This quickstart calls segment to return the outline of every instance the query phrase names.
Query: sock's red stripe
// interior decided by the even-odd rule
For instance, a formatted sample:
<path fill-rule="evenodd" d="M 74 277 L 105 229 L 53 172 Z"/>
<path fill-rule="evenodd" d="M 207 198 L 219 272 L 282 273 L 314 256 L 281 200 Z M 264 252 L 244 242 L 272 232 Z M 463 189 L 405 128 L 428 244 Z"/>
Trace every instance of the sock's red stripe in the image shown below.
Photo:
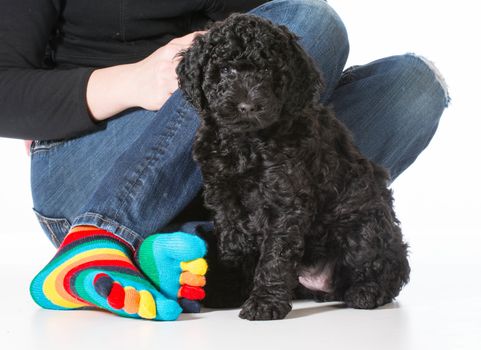
<path fill-rule="evenodd" d="M 100 229 L 96 229 L 98 230 L 91 230 L 81 231 L 69 232 L 67 236 L 65 238 L 60 247 L 61 248 L 68 245 L 73 242 L 77 241 L 77 240 L 94 236 L 106 236 L 105 234 L 107 231 Z"/>
<path fill-rule="evenodd" d="M 99 230 L 77 231 L 68 233 L 61 245 L 60 248 L 62 248 L 78 240 L 96 236 L 107 236 L 104 231 L 99 229 Z"/>
<path fill-rule="evenodd" d="M 107 300 L 110 306 L 115 309 L 122 309 L 124 305 L 125 296 L 125 292 L 123 287 L 117 282 L 112 283 L 112 288 Z"/>
<path fill-rule="evenodd" d="M 180 298 L 181 297 L 192 300 L 201 300 L 205 298 L 205 292 L 202 288 L 198 287 L 194 287 L 187 285 L 183 285 L 180 289 L 178 294 Z"/>
<path fill-rule="evenodd" d="M 81 264 L 73 268 L 66 274 L 63 282 L 64 288 L 69 294 L 78 300 L 84 303 L 91 304 L 77 296 L 75 292 L 71 290 L 71 280 L 76 273 L 87 268 L 91 267 L 100 269 L 107 266 L 124 268 L 132 271 L 136 275 L 140 274 L 138 270 L 133 264 L 126 262 L 115 260 L 94 260 L 87 263 Z"/>
<path fill-rule="evenodd" d="M 133 251 L 132 247 L 125 241 L 121 238 L 108 231 L 99 228 L 98 230 L 93 230 L 79 231 L 71 232 L 67 235 L 59 248 L 60 249 L 80 239 L 100 237 L 109 237 L 114 239 L 128 247 L 132 251 Z"/>

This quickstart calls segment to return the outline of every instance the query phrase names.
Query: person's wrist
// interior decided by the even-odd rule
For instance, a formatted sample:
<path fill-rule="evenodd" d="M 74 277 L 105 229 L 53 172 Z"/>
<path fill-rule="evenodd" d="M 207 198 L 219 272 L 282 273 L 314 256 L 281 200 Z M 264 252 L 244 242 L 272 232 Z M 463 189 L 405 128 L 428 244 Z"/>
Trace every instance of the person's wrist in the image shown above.
<path fill-rule="evenodd" d="M 124 86 L 123 90 L 125 94 L 123 98 L 126 109 L 133 107 L 143 107 L 143 95 L 144 87 L 142 83 L 142 76 L 143 72 L 142 63 L 144 61 L 140 61 L 125 65 L 125 75 L 123 81 Z"/>
<path fill-rule="evenodd" d="M 135 80 L 135 68 L 133 64 L 125 64 L 111 67 L 98 69 L 92 72 L 87 87 L 87 103 L 92 118 L 96 121 L 102 121 L 126 109 L 137 106 L 136 96 L 137 96 Z"/>
<path fill-rule="evenodd" d="M 130 64 L 125 64 L 116 66 L 117 70 L 114 73 L 114 82 L 113 82 L 116 93 L 117 108 L 121 111 L 134 107 L 139 107 L 139 85 L 138 80 L 139 68 L 137 63 L 132 63 Z"/>

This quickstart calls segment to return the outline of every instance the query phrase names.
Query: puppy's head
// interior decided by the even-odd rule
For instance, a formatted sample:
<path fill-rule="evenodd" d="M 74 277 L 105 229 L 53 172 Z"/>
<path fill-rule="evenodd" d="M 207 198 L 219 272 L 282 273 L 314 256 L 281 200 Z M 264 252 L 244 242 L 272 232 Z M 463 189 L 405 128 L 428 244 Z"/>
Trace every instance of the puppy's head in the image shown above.
<path fill-rule="evenodd" d="M 233 132 L 245 132 L 263 129 L 285 118 L 292 118 L 318 97 L 321 89 L 321 78 L 311 59 L 297 43 L 297 39 L 286 27 L 276 25 L 265 19 L 251 15 L 241 14 L 234 14 L 222 22 L 217 23 L 204 35 L 196 37 L 191 48 L 181 53 L 182 58 L 177 68 L 180 87 L 189 101 L 200 111 L 213 117 L 220 127 L 227 127 Z"/>

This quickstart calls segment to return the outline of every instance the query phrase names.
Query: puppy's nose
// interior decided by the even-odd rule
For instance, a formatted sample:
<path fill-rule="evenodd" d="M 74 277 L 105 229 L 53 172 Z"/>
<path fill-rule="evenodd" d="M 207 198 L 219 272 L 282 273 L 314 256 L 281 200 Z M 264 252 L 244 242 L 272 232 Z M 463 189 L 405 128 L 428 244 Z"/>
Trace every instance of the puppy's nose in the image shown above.
<path fill-rule="evenodd" d="M 252 112 L 256 109 L 255 108 L 254 104 L 250 104 L 245 102 L 240 102 L 237 107 L 240 112 L 245 114 L 248 113 Z"/>

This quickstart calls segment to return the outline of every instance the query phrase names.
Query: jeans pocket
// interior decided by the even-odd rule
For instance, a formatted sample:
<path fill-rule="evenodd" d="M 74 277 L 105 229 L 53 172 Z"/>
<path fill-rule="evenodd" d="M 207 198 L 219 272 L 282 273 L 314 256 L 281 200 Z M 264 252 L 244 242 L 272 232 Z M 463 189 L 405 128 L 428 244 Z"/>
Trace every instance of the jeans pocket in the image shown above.
<path fill-rule="evenodd" d="M 42 214 L 38 211 L 36 209 L 32 208 L 39 222 L 42 229 L 47 236 L 57 249 L 69 231 L 71 224 L 66 218 L 58 218 L 48 217 Z"/>
<path fill-rule="evenodd" d="M 30 146 L 30 154 L 32 155 L 35 153 L 41 152 L 45 152 L 66 142 L 68 140 L 64 139 L 66 140 L 33 140 L 33 141 Z"/>

